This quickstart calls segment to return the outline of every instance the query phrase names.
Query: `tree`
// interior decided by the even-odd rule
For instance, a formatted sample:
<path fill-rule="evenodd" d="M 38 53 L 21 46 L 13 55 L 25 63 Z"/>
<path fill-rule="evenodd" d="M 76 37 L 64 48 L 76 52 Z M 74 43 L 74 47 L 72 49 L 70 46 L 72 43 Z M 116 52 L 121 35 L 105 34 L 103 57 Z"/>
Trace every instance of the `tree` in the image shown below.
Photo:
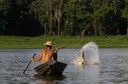
<path fill-rule="evenodd" d="M 65 25 L 65 29 L 63 29 L 64 36 L 65 35 L 66 35 L 70 33 L 70 35 L 73 35 L 74 27 L 75 24 L 73 23 L 75 23 L 76 11 L 75 3 L 71 1 L 67 1 L 69 2 L 65 3 L 63 10 L 62 14 L 63 12 L 63 18 L 64 16 L 63 21 L 65 22 L 64 27 Z"/>
<path fill-rule="evenodd" d="M 8 14 L 8 11 L 10 7 L 10 2 L 6 0 L 0 0 L 0 34 L 4 34 L 7 33 L 7 29 L 6 25 L 8 24 L 7 18 L 6 18 Z"/>
<path fill-rule="evenodd" d="M 128 0 L 125 0 L 125 9 L 122 10 L 122 17 L 126 19 L 127 24 L 126 33 L 128 36 Z"/>
<path fill-rule="evenodd" d="M 46 37 L 47 33 L 47 25 L 49 21 L 47 20 L 49 20 L 48 17 L 49 16 L 43 15 L 40 17 L 40 21 L 43 26 L 44 24 L 44 34 Z"/>
<path fill-rule="evenodd" d="M 32 36 L 44 34 L 46 35 L 48 34 L 53 35 L 72 35 L 70 36 L 77 35 L 82 35 L 80 34 L 84 29 L 85 31 L 85 35 L 93 36 L 91 35 L 98 36 L 107 35 L 128 34 L 128 0 L 0 0 L 0 35 L 19 35 Z"/>
<path fill-rule="evenodd" d="M 60 4 L 58 5 L 60 6 L 56 6 L 54 10 L 56 19 L 58 23 L 58 37 L 60 34 L 60 25 L 62 17 L 61 8 L 62 8 L 63 0 L 61 0 Z"/>

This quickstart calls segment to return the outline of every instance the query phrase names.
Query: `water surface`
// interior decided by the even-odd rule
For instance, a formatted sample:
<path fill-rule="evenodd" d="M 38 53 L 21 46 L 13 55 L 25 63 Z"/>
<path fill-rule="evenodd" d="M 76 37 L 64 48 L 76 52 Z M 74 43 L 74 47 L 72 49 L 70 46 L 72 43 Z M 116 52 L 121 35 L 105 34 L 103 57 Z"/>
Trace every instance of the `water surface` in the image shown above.
<path fill-rule="evenodd" d="M 59 76 L 48 76 L 36 77 L 36 72 L 32 69 L 36 66 L 42 62 L 32 62 L 26 72 L 26 75 L 23 74 L 23 72 L 27 65 L 30 59 L 33 55 L 34 53 L 38 54 L 35 56 L 38 57 L 40 53 L 41 49 L 0 49 L 0 84 L 128 84 L 128 49 L 126 48 L 120 48 L 118 49 L 100 49 L 100 61 L 99 65 L 84 65 L 86 66 L 73 65 L 72 62 L 74 59 L 78 54 L 80 49 L 61 49 L 58 54 L 58 60 L 62 62 L 67 63 L 68 65 L 64 71 L 63 75 L 58 77 Z"/>

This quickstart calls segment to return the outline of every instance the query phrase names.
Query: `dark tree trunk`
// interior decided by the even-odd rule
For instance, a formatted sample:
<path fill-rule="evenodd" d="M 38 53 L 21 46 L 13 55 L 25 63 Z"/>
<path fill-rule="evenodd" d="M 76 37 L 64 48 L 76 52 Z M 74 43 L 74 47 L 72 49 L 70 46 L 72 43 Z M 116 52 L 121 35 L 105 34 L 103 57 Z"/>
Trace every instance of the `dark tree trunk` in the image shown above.
<path fill-rule="evenodd" d="M 44 24 L 44 33 L 45 37 L 47 34 L 46 31 L 47 33 L 46 29 L 47 31 L 46 24 Z"/>
<path fill-rule="evenodd" d="M 128 36 L 128 21 L 127 23 L 127 27 L 126 32 Z"/>
<path fill-rule="evenodd" d="M 50 35 L 52 35 L 52 29 L 53 25 L 52 18 L 52 6 L 50 6 L 50 26 L 49 24 L 50 31 Z"/>

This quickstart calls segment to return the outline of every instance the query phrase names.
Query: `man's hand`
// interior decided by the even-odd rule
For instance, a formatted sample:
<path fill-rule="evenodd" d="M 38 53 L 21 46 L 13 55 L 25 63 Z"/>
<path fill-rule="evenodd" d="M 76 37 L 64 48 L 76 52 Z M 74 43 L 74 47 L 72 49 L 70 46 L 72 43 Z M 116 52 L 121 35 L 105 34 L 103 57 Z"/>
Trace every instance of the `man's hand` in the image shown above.
<path fill-rule="evenodd" d="M 33 59 L 35 58 L 31 57 L 31 61 L 35 60 Z"/>
<path fill-rule="evenodd" d="M 56 52 L 60 51 L 59 50 L 59 48 L 56 48 Z"/>

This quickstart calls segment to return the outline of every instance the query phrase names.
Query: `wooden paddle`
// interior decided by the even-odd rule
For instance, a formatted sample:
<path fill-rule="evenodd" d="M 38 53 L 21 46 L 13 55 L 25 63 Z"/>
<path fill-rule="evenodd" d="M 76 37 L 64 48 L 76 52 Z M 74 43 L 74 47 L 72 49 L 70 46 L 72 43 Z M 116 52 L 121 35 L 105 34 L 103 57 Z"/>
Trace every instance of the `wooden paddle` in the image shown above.
<path fill-rule="evenodd" d="M 31 62 L 31 59 L 28 64 L 23 73 L 24 75 L 25 73 L 25 72 L 29 66 Z M 34 58 L 36 54 L 34 54 L 33 57 Z"/>

